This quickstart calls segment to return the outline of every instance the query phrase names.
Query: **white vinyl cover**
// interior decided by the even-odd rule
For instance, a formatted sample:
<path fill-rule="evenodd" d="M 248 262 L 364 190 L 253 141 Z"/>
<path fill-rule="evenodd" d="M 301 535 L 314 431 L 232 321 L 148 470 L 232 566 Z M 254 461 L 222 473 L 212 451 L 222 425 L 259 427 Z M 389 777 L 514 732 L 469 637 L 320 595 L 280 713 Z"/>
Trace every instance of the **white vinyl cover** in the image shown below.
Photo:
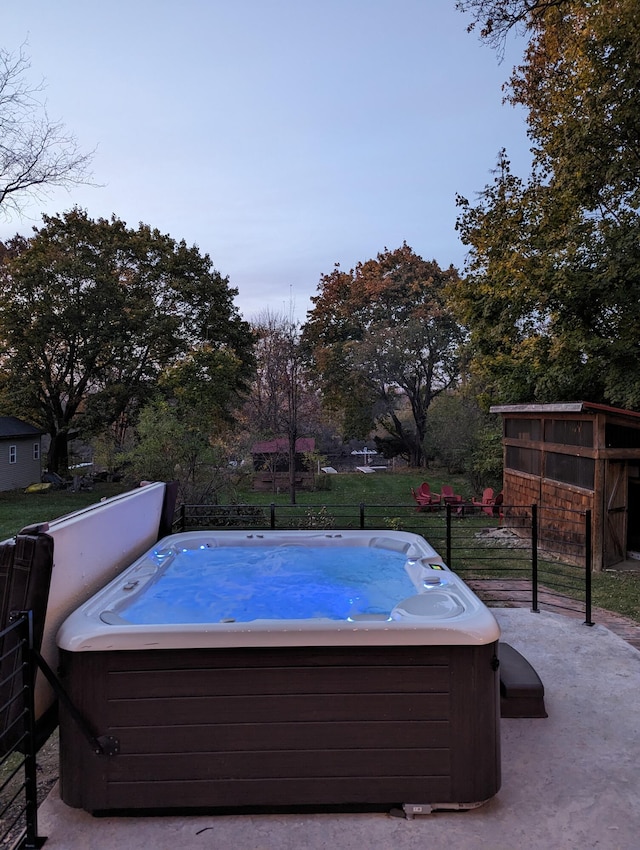
<path fill-rule="evenodd" d="M 159 482 L 145 485 L 49 522 L 46 532 L 54 541 L 53 566 L 41 649 L 43 657 L 55 671 L 58 665 L 56 634 L 64 619 L 76 608 L 109 582 L 157 541 L 166 485 Z M 53 692 L 45 679 L 39 675 L 36 690 L 36 717 L 40 715 L 53 701 Z"/>

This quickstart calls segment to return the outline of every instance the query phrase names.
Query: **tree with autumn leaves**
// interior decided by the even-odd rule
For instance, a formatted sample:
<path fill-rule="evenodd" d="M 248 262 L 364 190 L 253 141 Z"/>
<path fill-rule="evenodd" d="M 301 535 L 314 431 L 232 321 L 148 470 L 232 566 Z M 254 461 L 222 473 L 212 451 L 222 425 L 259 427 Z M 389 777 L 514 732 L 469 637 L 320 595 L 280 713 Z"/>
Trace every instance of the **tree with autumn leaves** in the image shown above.
<path fill-rule="evenodd" d="M 493 402 L 560 401 L 581 398 L 640 410 L 640 62 L 640 7 L 635 0 L 461 0 L 457 4 L 485 40 L 499 51 L 513 29 L 526 34 L 527 46 L 522 64 L 514 70 L 505 88 L 507 101 L 526 109 L 533 160 L 529 176 L 514 175 L 507 151 L 500 151 L 493 181 L 471 201 L 459 195 L 458 233 L 469 252 L 464 276 L 425 262 L 405 245 L 345 272 L 338 267 L 322 278 L 305 333 L 327 403 L 343 413 L 344 435 L 366 436 L 374 423 L 387 429 L 385 444 L 417 466 L 423 462 L 426 415 L 434 396 L 453 385 L 458 375 L 458 355 L 464 356 L 466 389 Z"/>
<path fill-rule="evenodd" d="M 425 464 L 424 445 L 428 409 L 434 397 L 455 385 L 458 375 L 458 347 L 463 334 L 446 305 L 446 290 L 459 277 L 453 266 L 443 271 L 436 262 L 423 260 L 406 243 L 396 250 L 388 250 L 346 272 L 338 267 L 320 279 L 319 292 L 312 300 L 314 305 L 303 328 L 303 345 L 309 353 L 327 406 L 342 415 L 343 437 L 366 437 L 374 427 L 379 429 L 378 445 L 388 456 L 403 455 L 413 467 Z"/>
<path fill-rule="evenodd" d="M 457 314 L 468 328 L 473 372 L 495 401 L 511 402 L 583 399 L 640 410 L 640 68 L 640 6 L 636 0 L 461 0 L 457 7 L 473 16 L 471 27 L 477 26 L 482 37 L 498 49 L 515 27 L 529 38 L 522 65 L 514 69 L 506 88 L 507 100 L 526 109 L 533 159 L 531 173 L 524 178 L 513 174 L 507 151 L 501 151 L 493 180 L 473 202 L 460 196 L 458 226 L 463 243 L 469 248 L 467 273 L 455 290 Z"/>
<path fill-rule="evenodd" d="M 464 276 L 419 257 L 405 244 L 345 271 L 338 266 L 322 277 L 295 353 L 308 357 L 326 405 L 340 415 L 343 435 L 368 438 L 375 427 L 380 448 L 388 454 L 403 454 L 413 466 L 423 465 L 427 415 L 433 399 L 454 386 L 460 371 L 461 343 L 466 347 L 465 380 L 492 402 L 592 400 L 640 410 L 640 61 L 640 5 L 634 0 L 458 0 L 482 38 L 499 50 L 514 28 L 527 35 L 526 53 L 505 87 L 507 101 L 526 109 L 533 160 L 529 175 L 514 175 L 507 151 L 500 151 L 493 180 L 472 200 L 459 196 L 458 232 L 469 253 Z M 163 385 L 172 407 L 190 385 L 197 405 L 203 376 L 218 375 L 209 388 L 222 405 L 246 377 L 248 334 L 229 300 L 233 293 L 199 253 L 145 228 L 125 234 L 117 221 L 98 223 L 88 238 L 81 233 L 87 223 L 76 217 L 50 218 L 32 240 L 12 240 L 5 252 L 2 268 L 0 391 L 19 415 L 40 409 L 39 420 L 54 437 L 54 460 L 63 465 L 66 436 L 82 421 L 87 427 L 143 404 L 148 390 Z"/>

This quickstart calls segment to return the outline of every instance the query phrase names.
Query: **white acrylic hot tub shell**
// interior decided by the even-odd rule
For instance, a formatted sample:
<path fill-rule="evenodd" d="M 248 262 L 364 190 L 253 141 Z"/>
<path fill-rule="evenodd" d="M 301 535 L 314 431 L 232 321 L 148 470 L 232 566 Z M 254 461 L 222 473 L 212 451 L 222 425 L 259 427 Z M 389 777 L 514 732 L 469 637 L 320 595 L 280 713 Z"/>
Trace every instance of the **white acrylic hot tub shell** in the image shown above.
<path fill-rule="evenodd" d="M 417 645 L 484 645 L 498 640 L 500 632 L 497 622 L 490 611 L 455 573 L 448 570 L 439 555 L 421 536 L 410 533 L 378 530 L 323 533 L 304 531 L 268 531 L 250 534 L 242 531 L 188 532 L 163 539 L 65 620 L 57 634 L 59 648 L 75 652 L 90 651 L 264 646 Z M 416 588 L 416 595 L 400 602 L 392 612 L 390 620 L 377 615 L 344 621 L 317 618 L 302 620 L 258 620 L 228 623 L 138 625 L 124 622 L 113 614 L 125 599 L 130 602 L 132 595 L 143 593 L 146 585 L 153 580 L 158 569 L 158 560 L 153 554 L 162 549 L 237 546 L 261 547 L 286 544 L 334 546 L 375 546 L 403 553 L 411 563 L 409 571 Z M 428 564 L 440 566 L 442 570 L 432 570 Z"/>

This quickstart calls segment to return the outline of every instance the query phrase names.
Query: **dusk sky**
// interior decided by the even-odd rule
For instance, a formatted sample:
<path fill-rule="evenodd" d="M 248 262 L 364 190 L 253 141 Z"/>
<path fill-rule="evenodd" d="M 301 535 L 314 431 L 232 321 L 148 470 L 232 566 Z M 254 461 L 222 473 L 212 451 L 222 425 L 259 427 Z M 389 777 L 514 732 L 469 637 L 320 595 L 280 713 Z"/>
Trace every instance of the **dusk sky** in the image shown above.
<path fill-rule="evenodd" d="M 6 0 L 0 11 L 0 44 L 4 49 L 29 55 L 34 84 L 44 78 L 49 119 L 63 122 L 85 150 L 97 149 L 91 166 L 96 185 L 53 192 L 47 201 L 29 204 L 22 219 L 0 220 L 0 241 L 20 232 L 28 236 L 43 212 L 56 215 L 78 204 L 93 218 L 117 215 L 134 228 L 142 221 L 209 254 L 216 268 L 240 291 L 235 304 L 249 321 L 265 308 L 293 313 L 303 321 L 321 276 L 339 264 L 346 270 L 406 241 L 420 256 L 463 269 L 465 250 L 455 231 L 456 191 L 471 199 L 490 181 L 500 147 L 506 147 L 516 173 L 526 174 L 530 156 L 523 113 L 503 104 L 502 85 L 521 58 L 522 44 L 512 37 L 501 65 L 496 54 L 465 29 L 470 20 L 455 10 L 455 0 L 213 0 L 110 0 L 109 4 L 75 0 Z"/>

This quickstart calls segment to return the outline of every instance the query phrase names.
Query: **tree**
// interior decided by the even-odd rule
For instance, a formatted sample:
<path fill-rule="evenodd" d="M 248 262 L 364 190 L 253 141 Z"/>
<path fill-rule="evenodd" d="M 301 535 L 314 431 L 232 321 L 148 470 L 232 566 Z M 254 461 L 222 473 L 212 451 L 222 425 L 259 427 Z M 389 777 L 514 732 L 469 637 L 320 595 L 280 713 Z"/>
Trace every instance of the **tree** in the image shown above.
<path fill-rule="evenodd" d="M 194 409 L 169 401 L 159 394 L 142 407 L 136 426 L 136 439 L 134 447 L 120 456 L 127 463 L 127 475 L 139 480 L 175 480 L 178 484 L 178 499 L 181 504 L 217 504 L 219 493 L 228 487 L 229 481 L 226 472 L 227 458 L 219 440 L 212 440 L 210 436 L 215 424 L 204 407 Z"/>
<path fill-rule="evenodd" d="M 384 252 L 346 274 L 337 266 L 333 272 L 322 277 L 304 331 L 305 344 L 311 352 L 328 407 L 344 411 L 344 437 L 365 436 L 377 422 L 393 437 L 397 452 L 404 453 L 413 467 L 425 465 L 424 442 L 428 409 L 433 399 L 455 383 L 458 373 L 457 348 L 463 333 L 446 307 L 445 290 L 458 276 L 453 266 L 443 271 L 435 261 L 426 262 L 405 243 L 400 249 Z"/>
<path fill-rule="evenodd" d="M 474 16 L 474 20 L 468 25 L 468 32 L 474 31 L 479 24 L 481 37 L 500 52 L 511 29 L 525 29 L 536 16 L 544 14 L 547 10 L 564 5 L 570 0 L 458 0 L 455 7 L 464 13 L 471 12 Z"/>
<path fill-rule="evenodd" d="M 475 205 L 460 197 L 459 229 L 464 243 L 470 247 L 467 279 L 457 289 L 458 314 L 468 325 L 478 356 L 474 366 L 492 381 L 497 395 L 507 401 L 560 400 L 578 397 L 634 408 L 640 406 L 640 207 L 640 65 L 636 59 L 640 42 L 640 8 L 635 0 L 532 2 L 470 0 L 458 6 L 475 12 L 483 35 L 493 41 L 518 24 L 530 37 L 523 64 L 514 70 L 507 88 L 507 99 L 528 109 L 528 132 L 532 143 L 533 167 L 526 181 L 513 176 L 505 151 L 501 155 L 494 183 L 484 189 Z"/>
<path fill-rule="evenodd" d="M 502 423 L 500 417 L 485 413 L 466 387 L 451 393 L 443 393 L 434 402 L 430 411 L 426 442 L 430 452 L 451 473 L 464 473 L 474 491 L 479 492 L 489 486 L 501 489 L 503 461 L 502 442 Z"/>
<path fill-rule="evenodd" d="M 220 493 L 229 489 L 229 440 L 246 387 L 246 364 L 228 347 L 222 348 L 206 339 L 167 366 L 159 376 L 153 396 L 142 408 L 136 422 L 134 446 L 119 457 L 137 480 L 176 480 L 178 484 L 178 498 L 185 504 L 216 504 Z"/>
<path fill-rule="evenodd" d="M 29 240 L 15 237 L 0 268 L 0 336 L 6 356 L 0 362 L 0 385 L 13 410 L 43 426 L 52 437 L 48 460 L 49 469 L 64 473 L 67 465 L 67 441 L 71 432 L 95 433 L 123 419 L 130 421 L 142 404 L 154 394 L 160 376 L 171 368 L 181 375 L 195 405 L 215 393 L 221 406 L 250 376 L 252 341 L 248 325 L 240 319 L 233 304 L 235 292 L 214 268 L 208 256 L 143 224 L 133 231 L 117 218 L 93 220 L 76 208 L 60 217 L 44 217 L 44 226 Z M 229 369 L 222 382 L 209 381 L 206 393 L 202 381 L 202 369 Z M 197 380 L 199 396 L 192 387 Z"/>
<path fill-rule="evenodd" d="M 88 166 L 92 155 L 81 153 L 74 137 L 68 134 L 61 123 L 52 123 L 38 97 L 44 87 L 30 85 L 27 79 L 29 63 L 23 52 L 14 55 L 0 47 L 0 213 L 20 212 L 25 198 L 40 198 L 51 187 L 65 187 L 86 181 Z"/>
<path fill-rule="evenodd" d="M 291 504 L 296 504 L 296 442 L 301 433 L 308 432 L 317 421 L 319 413 L 317 395 L 310 386 L 307 379 L 298 325 L 291 317 L 273 312 L 267 309 L 257 319 L 253 326 L 256 342 L 256 376 L 245 406 L 245 416 L 253 432 L 265 437 L 286 437 L 288 448 L 289 492 Z"/>

